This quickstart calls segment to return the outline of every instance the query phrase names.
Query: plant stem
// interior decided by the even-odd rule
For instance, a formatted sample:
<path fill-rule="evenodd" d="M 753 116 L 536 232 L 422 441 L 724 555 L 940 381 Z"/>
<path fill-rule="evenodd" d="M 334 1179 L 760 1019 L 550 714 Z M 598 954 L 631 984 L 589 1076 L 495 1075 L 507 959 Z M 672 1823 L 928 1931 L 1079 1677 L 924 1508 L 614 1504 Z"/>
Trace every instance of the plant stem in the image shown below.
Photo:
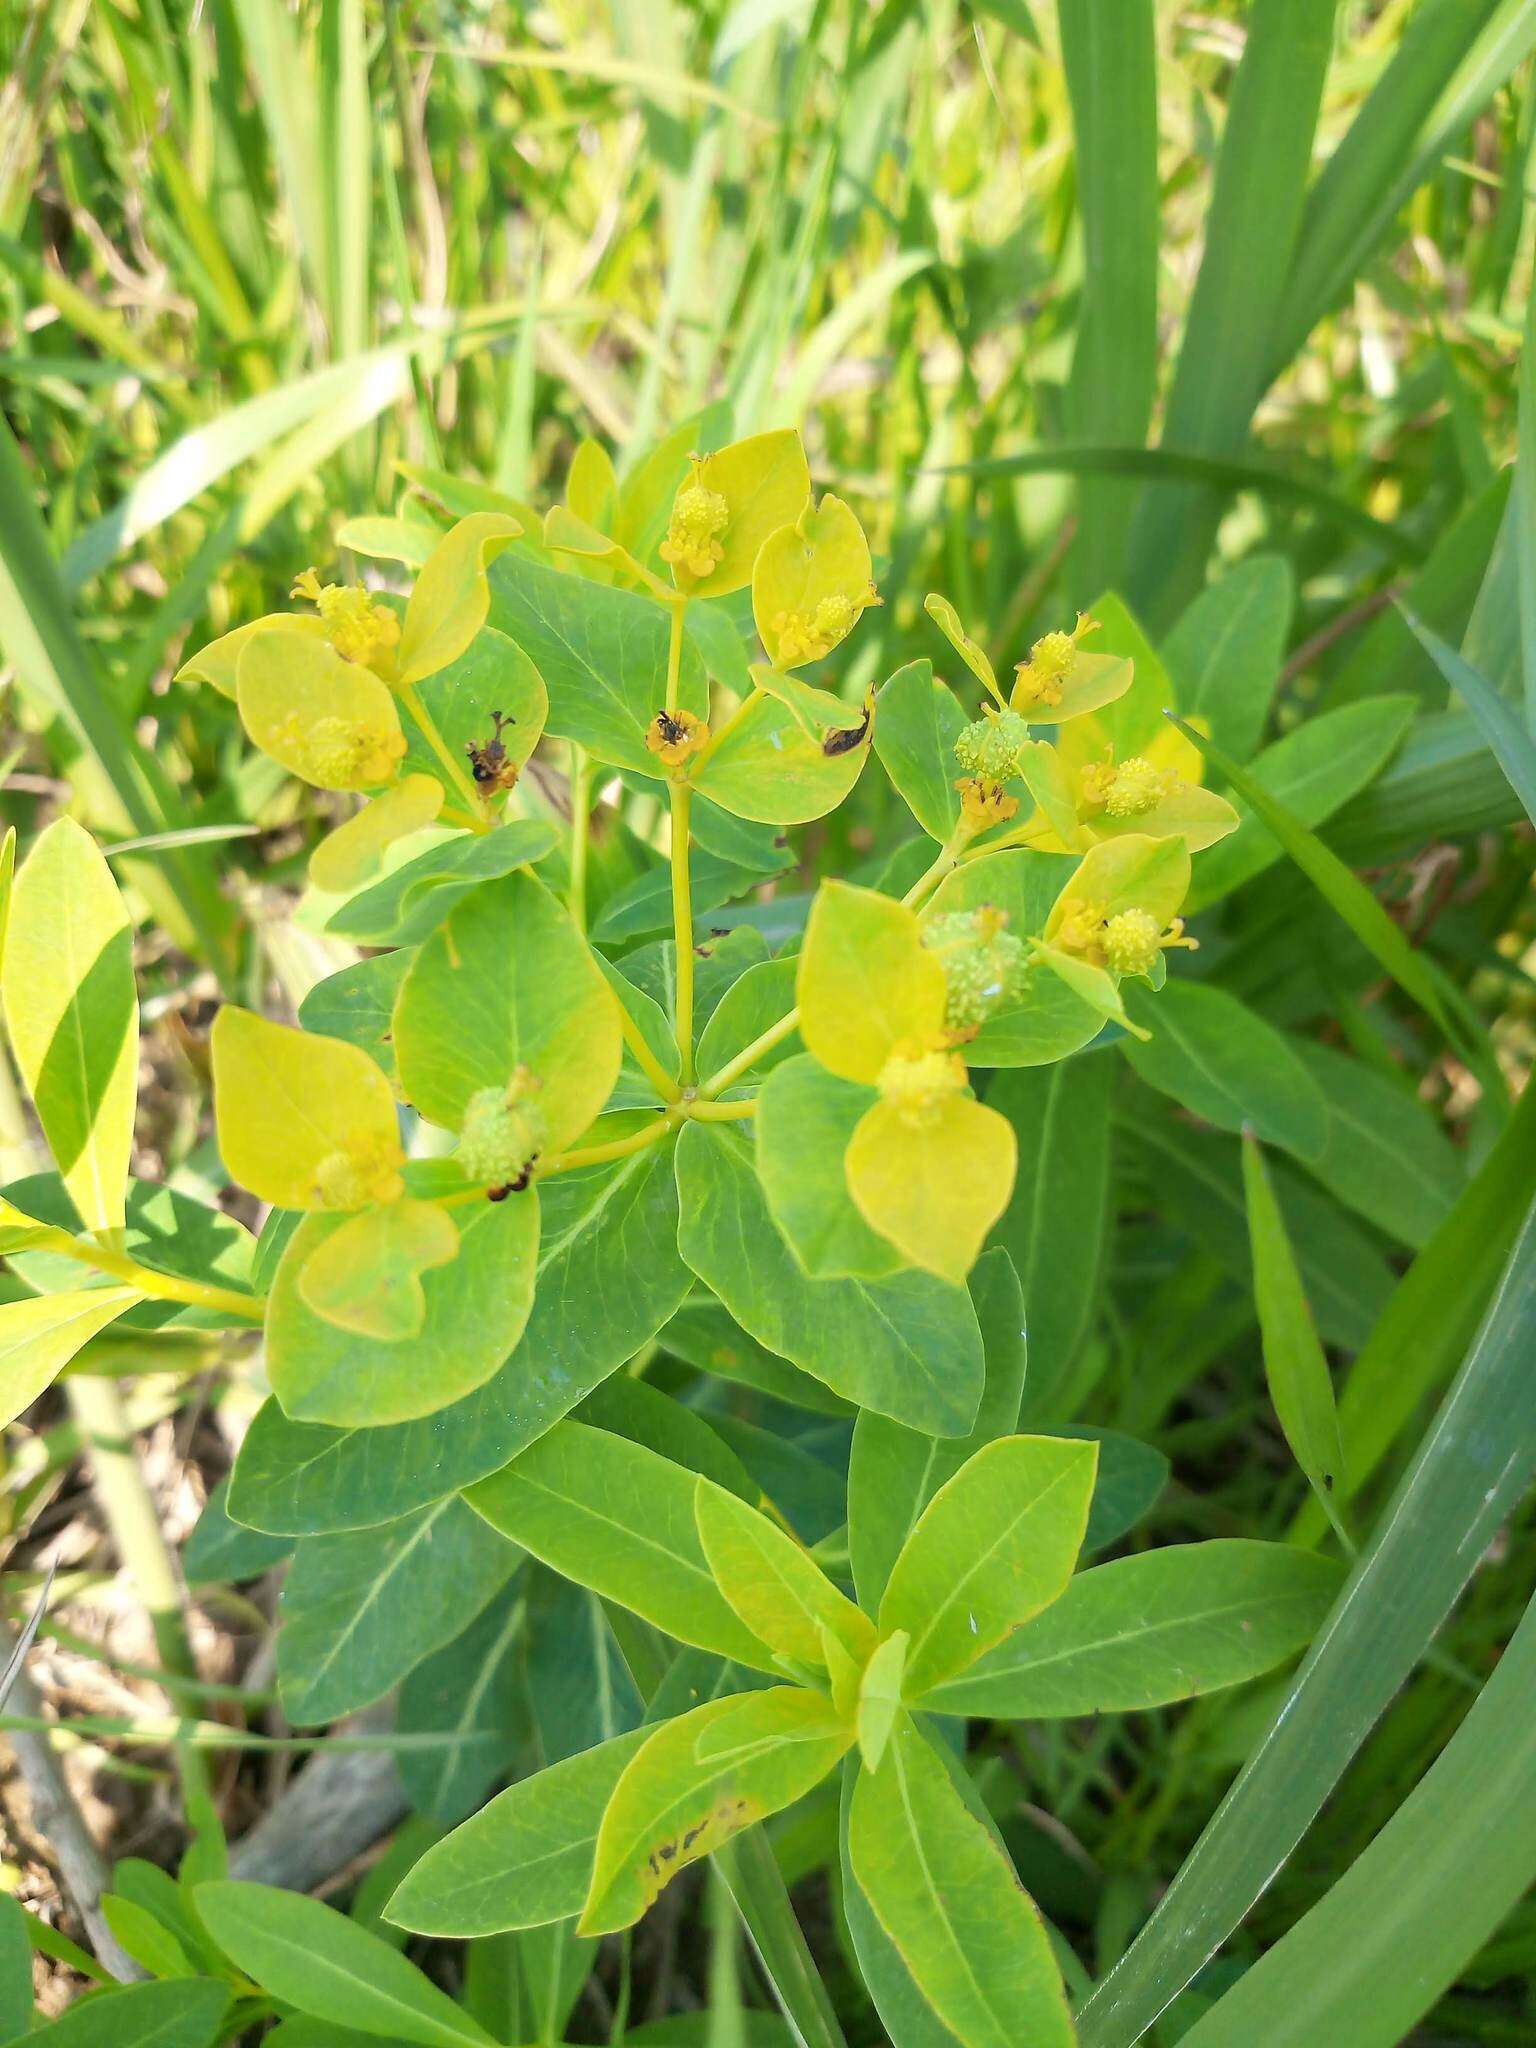
<path fill-rule="evenodd" d="M 678 702 L 685 613 L 688 600 L 686 595 L 679 594 L 671 603 L 665 706 L 668 712 L 676 711 Z"/>
<path fill-rule="evenodd" d="M 682 1121 L 682 1116 L 675 1110 L 669 1110 L 655 1117 L 653 1122 L 623 1138 L 576 1149 L 557 1156 L 539 1171 L 537 1177 L 541 1179 L 552 1174 L 623 1157 L 644 1149 L 664 1137 Z"/>
<path fill-rule="evenodd" d="M 901 900 L 905 907 L 917 909 L 955 868 L 965 847 L 974 834 L 963 818 L 933 862 Z"/>
<path fill-rule="evenodd" d="M 145 1267 L 131 1257 L 86 1238 L 78 1239 L 64 1230 L 50 1230 L 34 1247 L 80 1262 L 134 1287 L 148 1298 L 176 1302 L 238 1317 L 259 1324 L 264 1318 L 265 1298 Z"/>
<path fill-rule="evenodd" d="M 714 1074 L 701 1084 L 698 1092 L 701 1099 L 708 1100 L 719 1095 L 769 1051 L 791 1034 L 798 1026 L 799 1012 L 796 1006 L 760 1034 Z"/>
<path fill-rule="evenodd" d="M 676 1005 L 675 1028 L 680 1058 L 681 1077 L 685 1086 L 693 1080 L 694 947 L 689 858 L 689 812 L 692 792 L 686 782 L 674 781 L 671 785 L 671 858 L 674 936 L 676 955 Z"/>
<path fill-rule="evenodd" d="M 492 828 L 485 816 L 479 795 L 462 761 L 454 755 L 422 701 L 415 684 L 397 685 L 396 694 L 446 773 L 450 783 L 463 801 L 475 831 L 484 834 Z"/>
<path fill-rule="evenodd" d="M 688 1112 L 691 1118 L 706 1121 L 726 1121 L 753 1117 L 757 1112 L 757 1098 L 753 1098 L 727 1103 L 722 1103 L 696 1098 L 688 1105 Z"/>
<path fill-rule="evenodd" d="M 578 742 L 571 740 L 569 784 L 572 822 L 568 903 L 571 916 L 579 931 L 586 933 L 586 892 L 590 818 L 589 799 L 589 766 L 585 752 Z"/>
<path fill-rule="evenodd" d="M 637 1063 L 667 1103 L 675 1102 L 679 1098 L 680 1090 L 677 1080 L 667 1073 L 646 1040 L 639 1026 L 620 998 L 619 1001 L 621 1029 L 626 1044 Z"/>

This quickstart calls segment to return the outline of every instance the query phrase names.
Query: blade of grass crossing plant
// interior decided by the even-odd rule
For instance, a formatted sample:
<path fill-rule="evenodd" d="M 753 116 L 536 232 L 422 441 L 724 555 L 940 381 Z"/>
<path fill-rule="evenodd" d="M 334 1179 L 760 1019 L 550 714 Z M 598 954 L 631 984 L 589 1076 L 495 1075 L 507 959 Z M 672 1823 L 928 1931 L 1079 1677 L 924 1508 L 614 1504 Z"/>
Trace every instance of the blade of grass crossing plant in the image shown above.
<path fill-rule="evenodd" d="M 384 2034 L 428 2048 L 487 2048 L 493 2038 L 390 1944 L 316 1899 L 257 1884 L 218 1880 L 195 1888 L 197 1913 L 215 1939 L 240 1969 L 271 1995 L 316 2018 Z"/>
<path fill-rule="evenodd" d="M 328 289 L 334 353 L 348 356 L 363 347 L 367 337 L 372 175 L 366 42 L 361 0 L 327 0 L 321 12 L 319 42 L 319 85 L 324 195 L 328 213 L 327 230 Z"/>
<path fill-rule="evenodd" d="M 324 131 L 309 50 L 302 43 L 294 21 L 280 0 L 234 0 L 234 9 L 256 89 L 255 96 L 295 226 L 310 286 L 324 307 L 335 338 L 335 307 L 329 288 L 332 275 L 329 245 L 330 217 L 326 199 L 321 150 Z"/>
<path fill-rule="evenodd" d="M 739 1912 L 770 1989 L 800 2048 L 846 2048 L 845 2039 L 823 1981 L 796 1918 L 773 1847 L 761 1827 L 753 1827 L 720 1848 L 713 1860 Z"/>
<path fill-rule="evenodd" d="M 1243 1137 L 1243 1172 L 1258 1313 L 1266 1376 L 1276 1413 L 1294 1456 L 1346 1546 L 1350 1542 L 1334 1500 L 1343 1475 L 1343 1450 L 1331 1376 L 1259 1143 L 1249 1132 Z"/>
<path fill-rule="evenodd" d="M 1525 729 L 1515 709 L 1476 668 L 1404 607 L 1403 617 L 1453 690 L 1463 699 L 1529 817 L 1536 824 L 1536 743 Z M 1520 563 L 1522 592 L 1526 578 L 1526 564 Z"/>
<path fill-rule="evenodd" d="M 1287 271 L 1301 220 L 1303 198 L 1334 31 L 1336 0 L 1259 0 L 1248 12 L 1243 55 L 1233 81 L 1206 230 L 1205 248 L 1169 398 L 1163 438 L 1171 446 L 1214 455 L 1238 455 L 1246 442 L 1253 410 L 1264 388 L 1271 335 L 1284 310 Z M 1194 489 L 1144 493 L 1132 533 L 1129 593 L 1155 628 L 1168 623 L 1201 583 L 1219 509 L 1209 494 Z"/>
<path fill-rule="evenodd" d="M 1459 1048 L 1465 1050 L 1464 1034 L 1448 1012 L 1432 973 L 1398 926 L 1354 873 L 1283 805 L 1259 785 L 1252 776 L 1185 721 L 1170 712 L 1173 723 L 1193 741 L 1276 838 L 1281 846 L 1397 984 L 1409 995 Z"/>
<path fill-rule="evenodd" d="M 1391 2048 L 1409 2037 L 1536 1879 L 1536 1719 L 1529 1707 L 1536 1690 L 1536 1610 L 1531 1606 L 1463 1725 L 1383 1830 L 1326 1895 L 1183 2038 L 1183 2048 L 1307 2048 L 1324 2041 L 1348 2042 L 1351 2048 Z"/>
<path fill-rule="evenodd" d="M 1080 314 L 1069 388 L 1069 413 L 1074 437 L 1088 443 L 1140 444 L 1146 438 L 1156 378 L 1158 222 L 1156 58 L 1153 0 L 1114 0 L 1112 5 L 1059 8 L 1061 46 L 1075 129 L 1078 198 L 1084 246 Z M 1136 487 L 1127 481 L 1093 478 L 1080 485 L 1075 574 L 1084 592 L 1106 588 L 1118 582 Z"/>
<path fill-rule="evenodd" d="M 1529 1364 L 1536 1337 L 1536 1212 L 1528 1211 L 1494 1299 L 1470 1354 L 1263 1738 L 1144 1928 L 1078 2015 L 1081 2048 L 1130 2048 L 1243 1919 L 1306 1832 L 1370 1729 L 1429 1647 L 1471 1572 L 1536 1471 L 1536 1381 Z"/>
<path fill-rule="evenodd" d="M 1511 520 L 1516 540 L 1518 610 L 1524 694 L 1525 725 L 1528 732 L 1536 735 L 1536 296 L 1528 306 L 1519 373 L 1519 436 L 1511 500 Z"/>

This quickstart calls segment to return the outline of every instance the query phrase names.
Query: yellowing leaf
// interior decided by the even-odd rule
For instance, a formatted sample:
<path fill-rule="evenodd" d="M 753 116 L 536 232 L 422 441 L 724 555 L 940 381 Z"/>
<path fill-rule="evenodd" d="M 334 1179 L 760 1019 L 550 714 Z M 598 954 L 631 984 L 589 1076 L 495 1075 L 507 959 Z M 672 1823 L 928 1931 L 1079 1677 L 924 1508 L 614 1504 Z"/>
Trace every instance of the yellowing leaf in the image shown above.
<path fill-rule="evenodd" d="M 236 699 L 239 661 L 244 650 L 257 635 L 274 632 L 287 632 L 321 641 L 326 638 L 326 628 L 321 618 L 313 614 L 278 613 L 262 617 L 234 629 L 207 645 L 183 664 L 177 672 L 177 681 L 205 681 L 232 701 Z"/>
<path fill-rule="evenodd" d="M 933 1108 L 920 1122 L 907 1119 L 892 1103 L 878 1102 L 868 1110 L 855 1128 L 844 1163 L 849 1190 L 866 1223 L 900 1249 L 908 1262 L 962 1285 L 1011 1193 L 1017 1164 L 1015 1132 L 1007 1119 L 962 1093 Z"/>
<path fill-rule="evenodd" d="M 1130 833 L 1091 848 L 1060 894 L 1046 923 L 1045 937 L 1054 940 L 1075 904 L 1102 906 L 1101 915 L 1107 918 L 1132 909 L 1146 911 L 1162 928 L 1177 912 L 1189 888 L 1190 864 L 1188 850 L 1179 839 L 1156 839 L 1140 833 Z"/>
<path fill-rule="evenodd" d="M 88 1230 L 107 1230 L 122 1226 L 137 1088 L 138 1012 L 133 971 L 131 921 L 107 863 L 87 831 L 67 816 L 48 827 L 35 842 L 13 883 L 0 980 L 12 1046 L 66 1188 Z"/>
<path fill-rule="evenodd" d="M 1152 1035 L 1143 1027 L 1134 1023 L 1125 1010 L 1115 978 L 1103 969 L 1080 957 L 1054 946 L 1042 945 L 1036 950 L 1035 959 L 1038 967 L 1054 974 L 1081 1000 L 1103 1017 L 1114 1022 L 1139 1039 L 1146 1040 Z"/>
<path fill-rule="evenodd" d="M 1086 830 L 1094 837 L 1106 839 L 1134 834 L 1159 838 L 1179 838 L 1191 854 L 1202 851 L 1235 831 L 1240 821 L 1235 808 L 1222 796 L 1201 786 L 1181 783 L 1150 809 L 1132 817 L 1117 818 L 1103 812 L 1086 820 Z"/>
<path fill-rule="evenodd" d="M 403 1157 L 394 1098 L 384 1074 L 362 1050 L 343 1041 L 278 1025 L 233 1005 L 222 1007 L 211 1032 L 218 1143 L 224 1166 L 236 1181 L 276 1207 L 301 1210 L 355 1210 L 399 1196 Z"/>
<path fill-rule="evenodd" d="M 1056 748 L 1043 741 L 1026 741 L 1019 751 L 1019 772 L 1040 811 L 1063 850 L 1075 851 L 1084 843 L 1078 821 L 1076 790 L 1063 758 Z M 1044 844 L 1031 834 L 1031 844 Z"/>
<path fill-rule="evenodd" d="M 457 1255 L 460 1235 L 451 1215 L 437 1204 L 408 1197 L 352 1216 L 319 1244 L 298 1273 L 298 1292 L 315 1314 L 342 1329 L 392 1343 L 420 1334 L 428 1310 L 420 1274 L 451 1263 Z"/>
<path fill-rule="evenodd" d="M 967 633 L 954 607 L 948 599 L 936 593 L 929 593 L 924 599 L 924 608 L 976 677 L 982 681 L 990 693 L 1001 703 L 1002 697 L 990 659 L 981 645 Z"/>
<path fill-rule="evenodd" d="M 753 613 L 760 638 L 774 669 L 787 670 L 824 657 L 848 635 L 862 610 L 875 600 L 870 552 L 862 526 L 845 503 L 829 493 L 815 509 L 809 505 L 795 524 L 781 527 L 767 538 L 757 555 L 752 574 Z"/>
<path fill-rule="evenodd" d="M 659 1727 L 624 1769 L 602 1820 L 590 1888 L 578 1931 L 587 1936 L 620 1930 L 636 1921 L 679 1870 L 713 1852 L 741 1829 L 792 1803 L 815 1785 L 845 1753 L 852 1738 L 830 1701 L 808 1690 L 784 1687 L 711 1701 Z"/>
<path fill-rule="evenodd" d="M 1025 674 L 1016 680 L 1010 699 L 1011 706 L 1036 723 L 1059 724 L 1098 710 L 1125 695 L 1134 681 L 1134 666 L 1129 659 L 1113 655 L 1078 651 L 1066 672 L 1045 697 L 1035 697 Z"/>
<path fill-rule="evenodd" d="M 947 997 L 944 970 L 936 955 L 923 946 L 917 916 L 903 905 L 876 892 L 833 880 L 824 884 L 813 903 L 797 976 L 801 1036 L 808 1050 L 832 1072 L 845 1079 L 874 1083 L 897 1044 L 910 1040 L 924 1045 L 943 1030 Z"/>
<path fill-rule="evenodd" d="M 734 443 L 693 463 L 674 500 L 671 521 L 661 551 L 679 589 L 697 596 L 719 596 L 749 584 L 758 552 L 771 533 L 798 520 L 811 495 L 810 474 L 798 432 L 778 429 Z"/>
<path fill-rule="evenodd" d="M 390 689 L 369 669 L 343 658 L 322 638 L 297 635 L 281 627 L 253 634 L 244 645 L 238 661 L 237 700 L 243 725 L 254 743 L 292 773 L 314 786 L 338 790 L 363 790 L 390 781 L 407 746 Z"/>
<path fill-rule="evenodd" d="M 524 531 L 520 521 L 502 512 L 476 512 L 456 522 L 427 558 L 413 588 L 404 619 L 398 657 L 399 680 L 403 685 L 416 682 L 446 667 L 467 649 L 486 620 L 489 607 L 488 563 Z"/>
<path fill-rule="evenodd" d="M 856 1721 L 860 1753 L 867 1770 L 878 1771 L 900 1708 L 910 1638 L 906 1630 L 897 1630 L 883 1639 L 868 1660 L 859 1682 Z"/>
<path fill-rule="evenodd" d="M 862 1658 L 874 1644 L 873 1624 L 839 1592 L 799 1542 L 761 1513 L 722 1487 L 701 1477 L 696 1490 L 695 1513 L 700 1540 L 716 1584 L 733 1610 L 758 1639 L 777 1654 L 816 1666 L 824 1664 L 824 1639 L 829 1634 L 851 1655 Z"/>
<path fill-rule="evenodd" d="M 0 845 L 0 960 L 3 955 L 13 890 L 17 839 L 15 826 L 7 827 Z"/>
<path fill-rule="evenodd" d="M 15 1420 L 51 1383 L 75 1355 L 96 1334 L 144 1297 L 135 1287 L 119 1286 L 75 1290 L 0 1304 L 0 1428 Z"/>
<path fill-rule="evenodd" d="M 316 888 L 336 895 L 350 892 L 372 877 L 382 866 L 382 855 L 391 843 L 431 823 L 442 808 L 445 792 L 433 776 L 412 773 L 376 797 L 317 846 L 310 858 L 309 877 Z"/>
<path fill-rule="evenodd" d="M 757 667 L 752 670 L 754 691 L 708 746 L 691 778 L 694 787 L 724 809 L 755 822 L 778 824 L 803 823 L 827 813 L 841 803 L 856 783 L 869 753 L 873 730 L 873 704 L 856 707 L 795 677 Z"/>
<path fill-rule="evenodd" d="M 604 534 L 611 533 L 617 513 L 619 489 L 613 463 L 606 448 L 589 438 L 577 446 L 566 483 L 566 503 L 577 518 Z"/>

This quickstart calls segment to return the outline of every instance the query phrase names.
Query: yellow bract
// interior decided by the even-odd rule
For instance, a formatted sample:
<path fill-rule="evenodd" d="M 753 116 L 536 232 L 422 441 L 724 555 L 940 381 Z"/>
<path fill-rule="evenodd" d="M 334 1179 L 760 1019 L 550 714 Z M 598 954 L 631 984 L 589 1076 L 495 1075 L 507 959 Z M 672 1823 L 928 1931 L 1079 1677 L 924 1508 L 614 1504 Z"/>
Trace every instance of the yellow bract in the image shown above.
<path fill-rule="evenodd" d="M 341 1328 L 385 1342 L 400 1341 L 420 1333 L 426 1318 L 426 1300 L 420 1277 L 423 1272 L 451 1263 L 458 1252 L 459 1232 L 451 1216 L 436 1204 L 406 1197 L 382 1207 L 368 1209 L 350 1218 L 319 1244 L 302 1267 L 297 1281 L 300 1296 L 319 1317 Z"/>
<path fill-rule="evenodd" d="M 1107 728 L 1091 714 L 1075 722 L 1062 734 L 1057 746 L 1073 787 L 1082 830 L 1091 840 L 1136 833 L 1157 838 L 1179 836 L 1192 853 L 1201 851 L 1237 828 L 1238 814 L 1226 799 L 1202 787 L 1204 761 L 1197 747 L 1175 727 L 1166 725 L 1135 755 L 1117 762 Z M 1060 836 L 1060 822 L 1050 819 Z"/>
<path fill-rule="evenodd" d="M 895 1245 L 911 1263 L 960 1285 L 979 1255 L 987 1235 L 1008 1202 L 1016 1170 L 1016 1138 L 1008 1119 L 957 1091 L 915 1121 L 896 1100 L 885 1099 L 870 1108 L 854 1129 L 844 1164 L 849 1191 L 866 1222 Z"/>
<path fill-rule="evenodd" d="M 566 483 L 566 503 L 576 518 L 605 535 L 612 533 L 618 507 L 619 485 L 611 458 L 601 443 L 588 439 L 577 446 Z"/>
<path fill-rule="evenodd" d="M 1141 834 L 1127 834 L 1092 847 L 1058 897 L 1046 923 L 1044 937 L 1103 966 L 1103 959 L 1096 960 L 1088 931 L 1127 911 L 1142 911 L 1155 919 L 1160 932 L 1173 918 L 1189 889 L 1190 858 L 1182 839 L 1157 839 Z"/>
<path fill-rule="evenodd" d="M 314 786 L 339 790 L 365 790 L 391 780 L 407 745 L 389 688 L 372 671 L 344 659 L 325 641 L 280 630 L 253 634 L 240 653 L 237 676 L 237 699 L 242 721 L 253 742 L 288 770 Z"/>
<path fill-rule="evenodd" d="M 809 472 L 798 432 L 784 429 L 754 436 L 707 456 L 695 458 L 675 498 L 671 518 L 660 552 L 680 590 L 695 595 L 719 596 L 748 585 L 759 550 L 773 532 L 798 520 L 812 495 Z"/>
<path fill-rule="evenodd" d="M 1035 642 L 1028 660 L 1017 665 L 1010 705 L 1034 721 L 1057 724 L 1091 713 L 1124 695 L 1130 689 L 1135 673 L 1129 658 L 1106 654 L 1085 653 L 1078 643 L 1095 628 L 1095 621 L 1080 614 L 1072 632 L 1053 631 Z"/>
<path fill-rule="evenodd" d="M 279 1025 L 228 1004 L 219 1011 L 211 1035 L 218 1145 L 225 1167 L 236 1181 L 274 1206 L 299 1210 L 356 1210 L 400 1197 L 403 1158 L 394 1097 L 385 1076 L 361 1049 L 341 1041 Z"/>
<path fill-rule="evenodd" d="M 359 886 L 380 868 L 384 852 L 391 843 L 433 822 L 442 807 L 445 794 L 441 785 L 431 776 L 412 773 L 374 799 L 316 847 L 309 861 L 310 880 L 318 890 L 341 894 Z"/>
<path fill-rule="evenodd" d="M 313 614 L 279 613 L 258 618 L 230 631 L 206 646 L 182 665 L 176 679 L 205 681 L 232 701 L 236 699 L 239 660 L 255 635 L 273 632 L 286 632 L 324 642 L 327 637 L 324 622 Z"/>
<path fill-rule="evenodd" d="M 521 522 L 507 514 L 482 511 L 458 520 L 424 562 L 409 601 L 400 637 L 398 668 L 400 682 L 410 684 L 439 672 L 466 651 L 485 621 L 489 607 L 488 562 L 523 533 Z"/>
<path fill-rule="evenodd" d="M 847 505 L 829 493 L 816 508 L 808 506 L 797 522 L 772 532 L 759 551 L 752 573 L 753 613 L 759 635 L 773 668 L 786 671 L 824 657 L 847 636 L 863 610 L 880 601 L 874 589 L 870 551 L 861 524 Z"/>
<path fill-rule="evenodd" d="M 899 902 L 873 891 L 831 880 L 820 889 L 811 912 L 796 980 L 801 1034 L 807 1049 L 830 1071 L 846 1079 L 875 1084 L 892 1055 L 905 1041 L 922 1049 L 942 1044 L 947 996 L 943 965 L 923 943 L 918 917 Z"/>
<path fill-rule="evenodd" d="M 948 599 L 936 593 L 929 593 L 924 599 L 924 608 L 968 666 L 1001 705 L 1003 699 L 991 661 L 982 647 L 965 630 L 954 607 Z"/>

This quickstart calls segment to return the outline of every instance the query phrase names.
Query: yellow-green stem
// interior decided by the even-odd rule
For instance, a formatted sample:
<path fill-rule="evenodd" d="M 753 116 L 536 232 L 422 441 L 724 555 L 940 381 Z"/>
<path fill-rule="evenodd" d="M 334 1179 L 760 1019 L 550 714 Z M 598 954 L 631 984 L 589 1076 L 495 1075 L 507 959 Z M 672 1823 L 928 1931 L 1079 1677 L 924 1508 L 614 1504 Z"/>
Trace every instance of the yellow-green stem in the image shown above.
<path fill-rule="evenodd" d="M 483 834 L 491 829 L 475 786 L 462 761 L 452 752 L 422 701 L 415 684 L 397 685 L 397 695 L 429 747 L 445 770 L 451 785 L 459 795 L 472 822 L 472 829 Z"/>
<path fill-rule="evenodd" d="M 590 818 L 589 768 L 584 749 L 574 739 L 570 744 L 569 786 L 572 821 L 568 902 L 571 916 L 580 931 L 586 931 L 586 884 Z"/>
<path fill-rule="evenodd" d="M 680 594 L 672 600 L 671 611 L 665 705 L 669 714 L 677 709 L 680 687 L 680 676 L 685 614 L 688 599 Z"/>
<path fill-rule="evenodd" d="M 78 1239 L 63 1230 L 52 1230 L 38 1242 L 38 1247 L 82 1263 L 134 1287 L 148 1297 L 235 1315 L 243 1320 L 260 1323 L 264 1315 L 264 1298 L 148 1268 L 128 1255 L 89 1239 Z"/>
<path fill-rule="evenodd" d="M 622 1033 L 627 1047 L 638 1065 L 656 1089 L 664 1102 L 671 1103 L 677 1100 L 681 1091 L 678 1081 L 667 1072 L 655 1055 L 636 1022 L 620 1000 L 619 1010 Z"/>
<path fill-rule="evenodd" d="M 906 907 L 914 909 L 920 907 L 957 865 L 963 850 L 973 836 L 973 831 L 963 818 L 934 861 L 901 900 Z"/>
<path fill-rule="evenodd" d="M 725 1103 L 712 1101 L 699 1097 L 687 1105 L 689 1116 L 702 1121 L 725 1121 L 749 1118 L 756 1114 L 758 1105 L 756 1097 Z"/>
<path fill-rule="evenodd" d="M 675 1105 L 639 1130 L 625 1137 L 594 1145 L 577 1148 L 555 1157 L 538 1169 L 537 1178 L 542 1179 L 556 1173 L 621 1158 L 644 1149 L 664 1137 L 684 1119 L 681 1105 Z"/>
<path fill-rule="evenodd" d="M 798 1026 L 799 1012 L 796 1006 L 753 1040 L 728 1062 L 701 1084 L 698 1092 L 701 1099 L 709 1100 L 721 1094 L 762 1057 L 789 1036 Z"/>
<path fill-rule="evenodd" d="M 675 1029 L 680 1058 L 680 1075 L 685 1086 L 692 1081 L 694 1070 L 693 1029 L 695 963 L 689 855 L 689 818 L 691 791 L 686 782 L 674 781 L 671 785 L 671 862 L 676 962 Z"/>

